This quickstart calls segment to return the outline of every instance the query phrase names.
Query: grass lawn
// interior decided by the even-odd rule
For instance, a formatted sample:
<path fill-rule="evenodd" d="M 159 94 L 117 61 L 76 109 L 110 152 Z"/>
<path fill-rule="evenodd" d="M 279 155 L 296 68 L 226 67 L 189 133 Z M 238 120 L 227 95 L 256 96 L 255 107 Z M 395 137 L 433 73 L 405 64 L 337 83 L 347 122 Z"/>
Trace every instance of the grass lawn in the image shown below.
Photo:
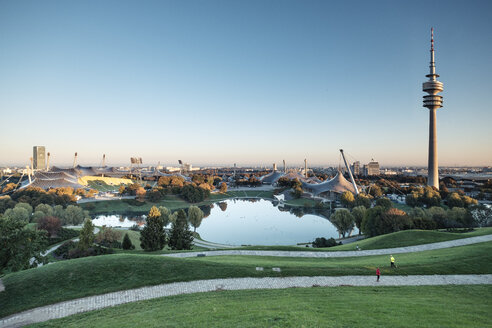
<path fill-rule="evenodd" d="M 38 268 L 8 274 L 2 277 L 6 290 L 0 294 L 0 317 L 31 308 L 76 298 L 139 287 L 179 281 L 234 277 L 331 276 L 354 275 L 374 275 L 376 266 L 381 267 L 382 275 L 429 274 L 475 274 L 492 273 L 492 242 L 432 251 L 396 255 L 397 269 L 389 270 L 389 256 L 379 256 L 316 259 L 312 258 L 290 258 L 239 256 L 203 257 L 180 259 L 151 255 L 117 254 L 62 261 Z M 271 267 L 281 267 L 281 272 L 272 272 Z M 257 266 L 265 267 L 265 271 L 255 271 Z"/>
<path fill-rule="evenodd" d="M 454 233 L 439 231 L 417 230 L 407 230 L 365 239 L 357 242 L 329 248 L 331 250 L 356 250 L 356 245 L 359 245 L 360 248 L 364 250 L 375 249 L 379 249 L 410 246 L 431 243 L 440 242 L 459 239 L 483 235 L 492 234 L 492 227 L 485 228 L 478 228 L 471 232 L 461 233 Z"/>
<path fill-rule="evenodd" d="M 309 248 L 301 246 L 250 246 L 239 248 L 245 250 L 269 250 L 292 251 L 351 251 L 356 250 L 357 245 L 364 250 L 389 248 L 410 246 L 467 238 L 476 236 L 492 234 L 492 227 L 476 228 L 475 231 L 463 233 L 453 233 L 441 231 L 415 230 L 407 230 L 383 235 L 365 239 L 360 241 L 343 245 L 326 248 Z"/>
<path fill-rule="evenodd" d="M 223 291 L 176 296 L 132 303 L 72 316 L 35 325 L 33 327 L 226 327 L 396 327 L 490 327 L 492 323 L 492 315 L 490 314 L 492 285 L 478 286 L 469 286 L 370 287 L 295 288 L 276 290 Z"/>

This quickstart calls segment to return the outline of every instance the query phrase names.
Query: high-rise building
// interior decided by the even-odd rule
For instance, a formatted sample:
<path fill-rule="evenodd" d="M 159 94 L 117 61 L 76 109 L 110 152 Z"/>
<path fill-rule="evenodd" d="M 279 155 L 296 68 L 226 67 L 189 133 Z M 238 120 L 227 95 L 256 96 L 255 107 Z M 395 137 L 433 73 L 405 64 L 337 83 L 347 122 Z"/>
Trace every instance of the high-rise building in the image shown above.
<path fill-rule="evenodd" d="M 367 176 L 375 176 L 380 175 L 380 171 L 379 162 L 372 161 L 363 166 L 364 175 Z"/>
<path fill-rule="evenodd" d="M 45 154 L 45 146 L 34 146 L 33 149 L 33 169 L 42 170 L 46 169 Z"/>
<path fill-rule="evenodd" d="M 423 83 L 423 91 L 429 94 L 423 96 L 423 106 L 429 109 L 430 116 L 429 125 L 429 140 L 428 163 L 428 179 L 427 184 L 436 188 L 439 189 L 438 165 L 437 144 L 436 114 L 436 110 L 442 107 L 443 97 L 438 95 L 437 94 L 443 91 L 443 83 L 437 81 L 438 73 L 436 75 L 434 55 L 434 50 L 433 27 L 431 31 L 430 69 L 430 73 L 425 76 L 429 78 L 429 80 Z"/>
<path fill-rule="evenodd" d="M 354 175 L 360 175 L 360 163 L 361 162 L 358 161 L 354 162 L 352 166 L 352 170 Z"/>

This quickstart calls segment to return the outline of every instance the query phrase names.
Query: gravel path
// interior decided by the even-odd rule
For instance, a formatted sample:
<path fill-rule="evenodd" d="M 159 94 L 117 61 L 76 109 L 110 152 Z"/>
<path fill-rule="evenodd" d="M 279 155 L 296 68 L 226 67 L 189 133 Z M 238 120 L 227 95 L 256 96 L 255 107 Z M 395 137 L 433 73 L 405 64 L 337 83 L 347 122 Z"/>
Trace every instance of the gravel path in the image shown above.
<path fill-rule="evenodd" d="M 417 252 L 447 248 L 467 245 L 484 242 L 492 241 L 492 235 L 483 235 L 485 236 L 480 236 L 455 240 L 421 245 L 394 248 L 356 251 L 340 251 L 324 252 L 302 251 L 277 251 L 233 250 L 225 250 L 181 253 L 165 254 L 161 256 L 176 257 L 182 258 L 187 257 L 195 257 L 199 255 L 204 256 L 242 255 L 257 256 L 290 257 L 321 258 L 336 257 L 351 257 L 362 256 L 381 255 L 405 253 Z"/>
<path fill-rule="evenodd" d="M 16 314 L 0 320 L 0 327 L 20 327 L 24 325 L 65 317 L 75 314 L 109 307 L 127 303 L 175 295 L 224 290 L 276 289 L 300 287 L 324 286 L 328 287 L 345 286 L 413 286 L 438 285 L 461 285 L 492 284 L 492 274 L 484 275 L 426 275 L 404 276 L 382 276 L 380 282 L 376 282 L 375 276 L 344 276 L 334 277 L 320 276 L 316 277 L 252 278 L 236 278 L 204 280 L 166 284 L 129 290 L 82 298 L 37 308 Z"/>

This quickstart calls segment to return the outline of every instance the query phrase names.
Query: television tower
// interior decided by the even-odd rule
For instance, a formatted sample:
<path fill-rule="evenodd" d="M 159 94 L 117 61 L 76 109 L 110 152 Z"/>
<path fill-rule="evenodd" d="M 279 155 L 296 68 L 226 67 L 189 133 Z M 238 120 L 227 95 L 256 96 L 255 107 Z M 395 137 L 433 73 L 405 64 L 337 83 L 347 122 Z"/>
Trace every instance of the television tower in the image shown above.
<path fill-rule="evenodd" d="M 443 97 L 438 95 L 437 94 L 443 91 L 443 83 L 437 80 L 439 76 L 435 71 L 434 47 L 433 28 L 431 28 L 431 39 L 430 62 L 430 73 L 425 76 L 429 78 L 429 80 L 423 83 L 423 91 L 429 94 L 423 96 L 423 106 L 429 109 L 430 116 L 429 127 L 429 143 L 428 166 L 428 178 L 427 185 L 439 189 L 438 163 L 437 146 L 436 112 L 437 109 L 442 107 Z"/>

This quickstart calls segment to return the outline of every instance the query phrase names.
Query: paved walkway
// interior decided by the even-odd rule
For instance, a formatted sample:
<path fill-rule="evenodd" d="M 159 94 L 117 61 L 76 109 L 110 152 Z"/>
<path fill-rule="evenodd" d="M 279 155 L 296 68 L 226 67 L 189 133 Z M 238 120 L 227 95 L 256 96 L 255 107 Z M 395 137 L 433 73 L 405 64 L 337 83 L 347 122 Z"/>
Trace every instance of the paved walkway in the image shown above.
<path fill-rule="evenodd" d="M 315 277 L 253 278 L 236 278 L 204 280 L 166 284 L 129 290 L 82 298 L 37 308 L 13 315 L 0 320 L 0 327 L 20 327 L 24 325 L 65 317 L 75 314 L 133 302 L 183 294 L 187 294 L 225 290 L 277 289 L 297 287 L 316 287 L 321 286 L 325 287 L 348 286 L 414 286 L 437 285 L 461 285 L 492 284 L 492 274 L 484 275 L 427 275 L 405 276 L 382 276 L 380 282 L 376 282 L 376 276 L 343 276 L 335 277 L 319 276 Z"/>
<path fill-rule="evenodd" d="M 426 251 L 467 245 L 484 242 L 492 241 L 492 235 L 483 235 L 485 236 L 480 236 L 455 240 L 421 245 L 394 248 L 356 251 L 340 251 L 324 252 L 302 251 L 277 251 L 233 250 L 225 250 L 181 253 L 165 254 L 161 256 L 176 257 L 182 258 L 187 257 L 195 257 L 199 255 L 204 256 L 242 255 L 255 256 L 291 257 L 319 258 L 340 257 L 349 257 L 364 256 L 381 255 L 405 253 Z"/>

